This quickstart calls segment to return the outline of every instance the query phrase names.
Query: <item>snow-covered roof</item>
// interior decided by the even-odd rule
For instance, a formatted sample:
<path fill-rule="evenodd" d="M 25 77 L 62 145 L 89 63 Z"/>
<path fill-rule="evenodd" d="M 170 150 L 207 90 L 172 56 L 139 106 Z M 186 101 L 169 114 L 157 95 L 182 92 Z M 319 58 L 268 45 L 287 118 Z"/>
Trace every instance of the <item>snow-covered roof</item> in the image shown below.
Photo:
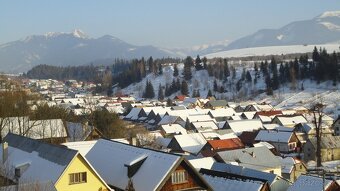
<path fill-rule="evenodd" d="M 207 142 L 201 133 L 190 133 L 192 134 L 179 135 L 175 135 L 174 137 L 184 152 L 185 151 L 186 151 L 193 154 L 198 154 L 196 153 L 200 152 L 203 147 Z"/>
<path fill-rule="evenodd" d="M 197 170 L 201 169 L 202 168 L 207 169 L 211 169 L 212 165 L 214 164 L 215 160 L 213 157 L 206 157 L 202 158 L 194 159 L 189 160 L 189 161 L 193 167 Z"/>
<path fill-rule="evenodd" d="M 194 122 L 210 121 L 214 121 L 216 120 L 210 117 L 212 116 L 208 115 L 194 115 L 192 116 L 188 116 L 187 119 L 189 123 Z"/>
<path fill-rule="evenodd" d="M 236 190 L 239 191 L 259 191 L 261 190 L 263 186 L 263 182 L 250 180 L 246 180 L 230 179 L 214 176 L 207 175 L 203 174 L 202 177 L 210 184 L 214 191 Z"/>
<path fill-rule="evenodd" d="M 232 108 L 222 108 L 220 109 L 210 110 L 209 113 L 212 117 L 216 118 L 217 117 L 225 117 L 232 116 L 236 113 L 234 109 Z"/>
<path fill-rule="evenodd" d="M 262 170 L 276 168 L 280 167 L 280 162 L 272 152 L 266 147 L 253 147 L 251 148 L 240 149 L 234 150 L 217 152 L 223 161 L 228 162 L 237 162 L 241 166 L 258 170 Z"/>
<path fill-rule="evenodd" d="M 257 113 L 254 111 L 246 111 L 248 112 L 244 112 L 241 114 L 247 118 L 245 119 L 253 119 L 255 114 Z"/>
<path fill-rule="evenodd" d="M 128 119 L 138 119 L 138 114 L 140 113 L 141 109 L 142 108 L 133 107 L 135 108 L 132 108 L 128 115 L 127 115 L 123 118 Z"/>
<path fill-rule="evenodd" d="M 159 125 L 173 124 L 179 117 L 177 116 L 165 115 L 158 124 Z"/>
<path fill-rule="evenodd" d="M 62 138 L 67 137 L 66 129 L 65 128 L 62 120 L 60 119 L 37 120 L 29 120 L 28 117 L 12 117 L 8 118 L 0 119 L 4 121 L 4 125 L 1 131 L 2 136 L 4 136 L 9 132 L 15 133 L 16 134 L 20 134 L 25 131 L 26 131 L 25 136 L 35 139 L 54 138 Z"/>
<path fill-rule="evenodd" d="M 274 117 L 278 119 L 280 124 L 284 126 L 293 126 L 300 123 L 306 123 L 307 121 L 303 116 L 299 115 L 295 116 L 275 116 L 277 117 Z"/>
<path fill-rule="evenodd" d="M 180 125 L 178 124 L 170 124 L 166 125 L 161 125 L 161 129 L 163 129 L 164 130 L 166 134 L 187 134 L 186 130 Z"/>
<path fill-rule="evenodd" d="M 89 151 L 95 144 L 98 141 L 94 140 L 92 141 L 84 141 L 72 142 L 68 142 L 61 144 L 71 149 L 79 151 L 79 153 L 83 156 L 85 156 Z"/>
<path fill-rule="evenodd" d="M 290 174 L 292 171 L 294 167 L 294 166 L 296 163 L 294 159 L 295 158 L 289 157 L 285 157 L 287 158 L 280 158 L 281 162 L 281 172 L 284 173 Z"/>
<path fill-rule="evenodd" d="M 77 151 L 69 149 L 65 147 L 52 145 L 39 141 L 10 133 L 3 140 L 8 143 L 8 157 L 4 164 L 5 168 L 9 168 L 9 172 L 7 175 L 8 178 L 14 180 L 14 169 L 18 168 L 22 169 L 22 173 L 19 182 L 45 182 L 51 181 L 55 184 L 73 158 L 77 155 Z M 1 156 L 4 150 L 0 149 Z"/>
<path fill-rule="evenodd" d="M 86 157 L 104 180 L 110 185 L 112 185 L 123 190 L 127 187 L 129 181 L 127 165 L 141 156 L 145 156 L 145 161 L 141 165 L 137 172 L 132 176 L 133 185 L 136 190 L 147 191 L 152 191 L 157 189 L 168 174 L 180 160 L 180 156 L 153 150 L 140 148 L 125 144 L 108 140 L 100 139 L 97 142 L 87 154 Z"/>
<path fill-rule="evenodd" d="M 321 177 L 312 176 L 304 175 L 300 175 L 296 181 L 288 188 L 288 191 L 322 191 L 323 189 L 323 178 Z M 333 181 L 331 180 L 325 179 L 325 190 L 330 186 Z"/>
<path fill-rule="evenodd" d="M 202 132 L 215 130 L 219 129 L 215 122 L 213 121 L 200 121 L 198 122 L 192 122 L 193 127 L 199 132 Z"/>
<path fill-rule="evenodd" d="M 256 141 L 262 141 L 273 142 L 288 143 L 293 134 L 293 132 L 280 131 L 276 131 L 260 130 L 255 138 Z"/>
<path fill-rule="evenodd" d="M 243 132 L 244 131 L 251 131 L 261 129 L 262 127 L 263 126 L 261 121 L 259 120 L 228 120 L 227 122 L 230 129 L 232 129 L 234 133 L 239 134 Z"/>
<path fill-rule="evenodd" d="M 92 131 L 93 130 L 93 126 L 91 126 L 79 123 L 67 122 L 66 123 L 66 127 L 69 137 L 68 136 L 68 141 L 84 141 L 89 135 Z"/>
<path fill-rule="evenodd" d="M 271 149 L 276 148 L 274 146 L 267 142 L 258 142 L 260 143 L 256 143 L 252 146 L 257 147 L 263 147 L 264 146 L 268 148 L 269 149 Z"/>

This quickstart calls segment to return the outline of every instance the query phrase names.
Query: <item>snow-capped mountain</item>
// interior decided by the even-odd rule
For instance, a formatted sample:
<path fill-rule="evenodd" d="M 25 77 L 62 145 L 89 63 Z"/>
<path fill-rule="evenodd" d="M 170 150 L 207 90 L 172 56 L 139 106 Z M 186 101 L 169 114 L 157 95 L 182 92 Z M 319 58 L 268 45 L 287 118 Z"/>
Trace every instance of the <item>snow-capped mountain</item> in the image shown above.
<path fill-rule="evenodd" d="M 132 45 L 110 35 L 106 35 L 99 38 L 91 38 L 80 30 L 76 30 L 72 33 L 54 32 L 50 32 L 44 35 L 32 35 L 20 40 L 0 45 L 0 72 L 23 72 L 39 64 L 45 64 L 58 66 L 79 65 L 88 64 L 97 60 L 100 60 L 114 58 L 137 58 L 153 56 L 157 58 L 162 57 L 176 57 L 180 56 L 168 50 L 150 46 L 138 46 Z"/>
<path fill-rule="evenodd" d="M 331 12 L 326 12 L 310 20 L 308 20 L 293 22 L 278 29 L 266 29 L 260 30 L 253 34 L 239 39 L 230 43 L 225 50 L 229 50 L 236 49 L 254 47 L 274 46 L 291 45 L 321 44 L 331 43 L 340 41 L 340 11 L 329 11 Z"/>

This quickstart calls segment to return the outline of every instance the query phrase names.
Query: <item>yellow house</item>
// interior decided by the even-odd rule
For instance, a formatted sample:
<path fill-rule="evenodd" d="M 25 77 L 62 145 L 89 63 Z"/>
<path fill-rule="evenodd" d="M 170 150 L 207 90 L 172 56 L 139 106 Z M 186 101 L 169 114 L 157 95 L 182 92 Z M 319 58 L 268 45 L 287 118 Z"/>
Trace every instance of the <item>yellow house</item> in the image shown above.
<path fill-rule="evenodd" d="M 90 164 L 78 151 L 70 149 L 64 146 L 54 145 L 25 137 L 9 133 L 4 139 L 1 150 L 2 162 L 1 164 L 5 172 L 6 177 L 22 187 L 24 185 L 28 185 L 32 186 L 32 183 L 46 186 L 46 182 L 51 182 L 49 190 L 66 191 L 106 191 L 111 190 L 110 188 Z"/>

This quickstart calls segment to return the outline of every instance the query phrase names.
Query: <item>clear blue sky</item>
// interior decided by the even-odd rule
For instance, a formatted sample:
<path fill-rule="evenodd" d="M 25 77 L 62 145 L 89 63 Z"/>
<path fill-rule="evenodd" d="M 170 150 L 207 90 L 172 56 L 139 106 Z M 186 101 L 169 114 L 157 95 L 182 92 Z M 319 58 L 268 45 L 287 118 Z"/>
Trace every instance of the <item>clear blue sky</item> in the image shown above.
<path fill-rule="evenodd" d="M 28 0 L 0 0 L 0 44 L 20 39 L 33 34 L 43 34 L 47 32 L 70 32 L 77 28 L 82 30 L 90 36 L 96 38 L 106 34 L 112 35 L 130 43 L 138 45 L 152 45 L 164 47 L 185 47 L 227 40 L 234 40 L 263 28 L 278 28 L 293 21 L 310 19 L 328 10 L 340 10 L 340 0 L 286 0 L 282 1 L 272 0 L 160 0 Z"/>

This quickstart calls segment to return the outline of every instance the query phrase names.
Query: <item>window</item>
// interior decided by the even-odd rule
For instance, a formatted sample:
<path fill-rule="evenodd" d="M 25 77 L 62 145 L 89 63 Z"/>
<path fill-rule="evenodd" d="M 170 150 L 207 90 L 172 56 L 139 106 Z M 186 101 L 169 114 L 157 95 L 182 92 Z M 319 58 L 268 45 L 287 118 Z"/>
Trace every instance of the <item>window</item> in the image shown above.
<path fill-rule="evenodd" d="M 79 173 L 73 173 L 69 174 L 69 184 L 73 184 L 86 183 L 87 181 L 87 176 L 86 172 L 81 172 Z"/>
<path fill-rule="evenodd" d="M 176 172 L 172 173 L 172 183 L 174 184 L 178 184 L 188 182 L 188 175 L 186 171 L 182 170 L 177 170 L 179 171 L 174 171 Z"/>

